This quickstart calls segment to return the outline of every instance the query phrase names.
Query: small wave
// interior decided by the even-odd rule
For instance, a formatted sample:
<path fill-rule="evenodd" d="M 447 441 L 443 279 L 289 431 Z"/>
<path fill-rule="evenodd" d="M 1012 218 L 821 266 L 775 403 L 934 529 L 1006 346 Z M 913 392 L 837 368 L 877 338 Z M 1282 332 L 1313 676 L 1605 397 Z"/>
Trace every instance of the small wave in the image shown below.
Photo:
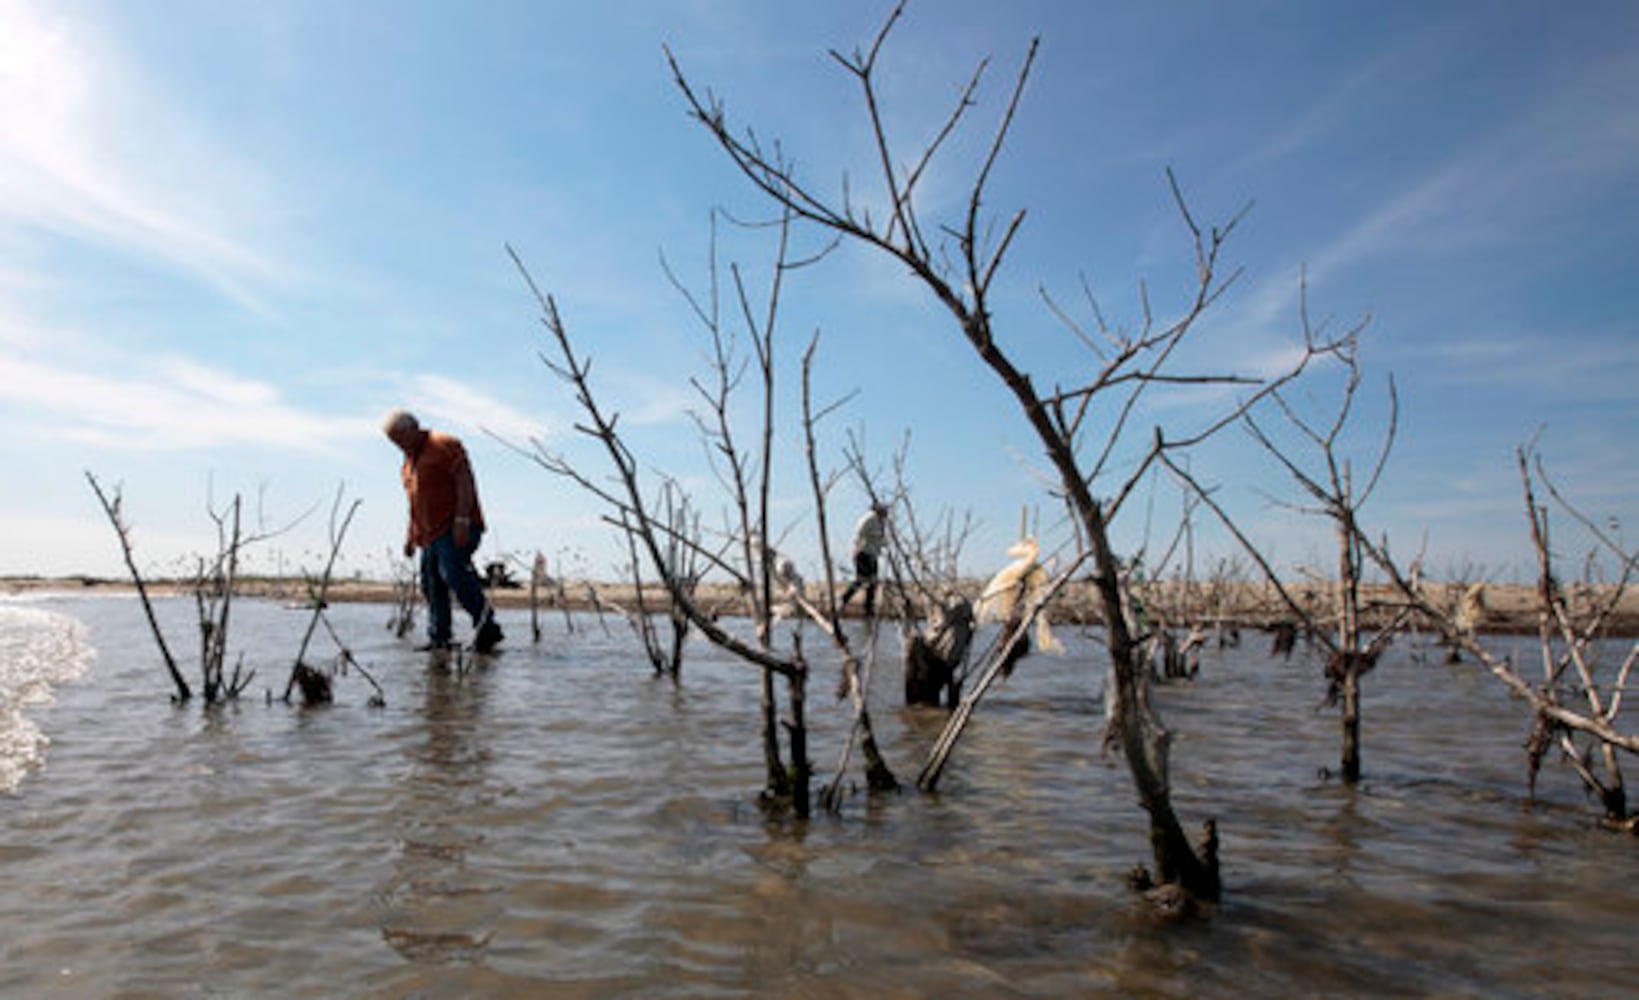
<path fill-rule="evenodd" d="M 25 714 L 26 709 L 49 701 L 56 686 L 80 678 L 95 657 L 84 624 L 70 616 L 27 606 L 0 605 L 0 794 L 14 791 L 30 768 L 40 763 L 49 740 Z"/>
<path fill-rule="evenodd" d="M 27 606 L 46 603 L 57 604 L 72 602 L 81 602 L 119 600 L 138 600 L 140 595 L 134 590 L 84 589 L 27 589 L 0 592 L 0 608 L 12 606 Z M 165 599 L 171 594 L 150 594 L 154 599 Z"/>

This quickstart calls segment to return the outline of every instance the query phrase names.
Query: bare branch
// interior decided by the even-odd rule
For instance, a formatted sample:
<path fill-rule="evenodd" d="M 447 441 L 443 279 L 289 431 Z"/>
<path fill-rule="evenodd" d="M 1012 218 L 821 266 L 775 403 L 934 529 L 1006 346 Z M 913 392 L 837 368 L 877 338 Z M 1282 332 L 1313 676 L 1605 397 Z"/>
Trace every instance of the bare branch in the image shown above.
<path fill-rule="evenodd" d="M 151 631 L 160 650 L 162 658 L 176 690 L 175 701 L 188 701 L 192 691 L 177 666 L 158 623 L 145 582 L 135 563 L 129 527 L 121 515 L 122 496 L 117 486 L 111 494 L 106 493 L 94 475 L 88 469 L 85 474 L 120 541 L 123 559 L 135 586 Z"/>

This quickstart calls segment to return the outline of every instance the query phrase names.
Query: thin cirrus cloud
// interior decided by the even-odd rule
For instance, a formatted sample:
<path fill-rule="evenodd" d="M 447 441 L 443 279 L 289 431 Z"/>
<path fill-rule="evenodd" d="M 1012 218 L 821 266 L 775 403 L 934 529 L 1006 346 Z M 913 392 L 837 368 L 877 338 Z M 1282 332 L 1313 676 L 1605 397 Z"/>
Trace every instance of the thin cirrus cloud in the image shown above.
<path fill-rule="evenodd" d="M 1550 330 L 1530 330 L 1521 332 L 1487 331 L 1484 336 L 1444 342 L 1423 352 L 1442 361 L 1438 368 L 1442 382 L 1454 386 L 1492 386 L 1502 391 L 1532 390 L 1584 402 L 1628 403 L 1632 397 L 1632 388 L 1639 376 L 1639 366 L 1626 331 L 1593 331 L 1580 337 L 1567 337 Z"/>
<path fill-rule="evenodd" d="M 104 351 L 102 368 L 61 364 L 12 352 L 0 352 L 0 411 L 13 427 L 26 428 L 30 435 L 86 445 L 152 452 L 198 450 L 249 445 L 303 452 L 338 452 L 357 440 L 377 433 L 376 415 L 348 416 L 304 408 L 285 399 L 278 385 L 176 355 L 147 361 Z M 408 406 L 427 420 L 486 430 L 515 444 L 546 438 L 544 422 L 458 380 L 441 376 L 420 376 L 410 380 L 402 394 Z"/>
<path fill-rule="evenodd" d="M 421 375 L 410 380 L 404 390 L 407 408 L 428 424 L 440 422 L 483 430 L 509 443 L 521 446 L 530 441 L 545 440 L 547 430 L 542 421 L 519 410 L 458 380 L 443 376 Z"/>
<path fill-rule="evenodd" d="M 1628 102 L 1596 101 L 1597 94 L 1628 92 L 1639 85 L 1639 57 L 1626 55 L 1588 64 L 1537 99 L 1503 127 L 1387 199 L 1313 259 L 1311 275 L 1320 275 L 1352 265 L 1366 258 L 1395 254 L 1439 252 L 1524 240 L 1539 224 L 1545 193 L 1590 202 L 1629 180 L 1639 165 L 1639 111 Z"/>
<path fill-rule="evenodd" d="M 234 233 L 230 207 L 259 201 L 248 188 L 256 172 L 200 142 L 199 131 L 170 111 L 92 30 L 58 12 L 20 0 L 0 0 L 0 159 L 0 220 L 16 227 L 84 241 L 190 273 L 245 306 L 265 310 L 258 286 L 290 280 L 290 269 L 252 248 L 252 240 Z M 0 258 L 0 268 L 16 266 Z"/>
<path fill-rule="evenodd" d="M 10 353 L 0 354 L 0 412 L 7 412 L 10 425 L 28 428 L 33 435 L 55 437 L 80 444 L 149 451 L 170 451 L 250 444 L 307 450 L 322 450 L 334 446 L 353 429 L 326 416 L 305 412 L 284 402 L 275 386 L 181 358 L 164 358 L 149 362 L 123 362 L 104 370 L 63 365 Z"/>
<path fill-rule="evenodd" d="M 1456 254 L 1506 254 L 1530 243 L 1526 235 L 1551 231 L 1564 219 L 1611 199 L 1639 167 L 1639 106 L 1600 97 L 1639 88 L 1639 56 L 1623 54 L 1582 63 L 1546 83 L 1538 95 L 1492 130 L 1472 137 L 1459 153 L 1432 162 L 1398 186 L 1383 190 L 1373 204 L 1329 241 L 1303 254 L 1309 281 L 1315 287 L 1328 286 L 1333 278 L 1385 261 L 1419 260 Z M 1296 322 L 1300 284 L 1291 272 L 1262 280 L 1246 298 L 1241 321 L 1253 328 Z M 1343 128 L 1358 81 L 1351 79 L 1302 119 L 1301 136 L 1284 134 L 1258 155 L 1273 155 Z M 1361 79 L 1381 77 L 1374 65 Z"/>
<path fill-rule="evenodd" d="M 289 404 L 274 384 L 174 354 L 158 357 L 132 355 L 106 338 L 59 322 L 39 323 L 30 314 L 58 312 L 51 302 L 67 290 L 38 261 L 59 247 L 78 255 L 103 254 L 199 282 L 252 312 L 267 313 L 272 291 L 289 284 L 295 272 L 257 248 L 272 242 L 255 236 L 245 206 L 259 203 L 254 171 L 205 138 L 205 131 L 176 112 L 93 26 L 61 10 L 20 0 L 0 0 L 0 252 L 0 286 L 17 294 L 0 314 L 0 413 L 40 438 L 143 451 L 169 451 L 252 444 L 310 450 L 331 448 L 358 428 Z"/>

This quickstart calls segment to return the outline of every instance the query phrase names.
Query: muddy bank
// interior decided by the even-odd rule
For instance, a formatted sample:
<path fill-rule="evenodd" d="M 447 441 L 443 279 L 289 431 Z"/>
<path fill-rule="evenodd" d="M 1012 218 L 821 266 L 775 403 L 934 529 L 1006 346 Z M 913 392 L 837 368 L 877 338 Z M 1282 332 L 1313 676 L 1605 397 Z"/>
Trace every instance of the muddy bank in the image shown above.
<path fill-rule="evenodd" d="M 1145 598 L 1151 619 L 1185 627 L 1202 623 L 1256 629 L 1267 628 L 1291 618 L 1271 586 L 1243 583 L 1217 586 L 1168 584 L 1153 588 Z M 1485 588 L 1485 610 L 1480 631 L 1502 634 L 1532 634 L 1539 628 L 1535 586 L 1493 583 Z M 605 611 L 614 615 L 638 606 L 632 584 L 574 580 L 559 588 L 544 589 L 536 599 L 545 610 Z M 76 576 L 0 578 L 0 595 L 45 592 L 119 593 L 135 590 L 128 580 Z M 1070 584 L 1051 606 L 1054 621 L 1097 625 L 1102 617 L 1093 587 L 1084 581 Z M 338 603 L 391 603 L 397 599 L 391 582 L 359 579 L 333 582 L 327 600 Z M 308 602 L 311 593 L 301 580 L 249 578 L 240 581 L 239 594 L 293 603 Z M 1610 620 L 1609 635 L 1639 637 L 1639 590 L 1629 588 Z M 740 613 L 743 605 L 735 587 L 710 583 L 700 588 L 700 604 L 726 616 Z M 1369 623 L 1382 624 L 1392 617 L 1395 607 L 1394 594 L 1389 587 L 1365 587 Z M 500 608 L 528 608 L 533 600 L 527 586 L 492 588 L 492 601 Z M 1322 622 L 1328 595 L 1323 586 L 1305 585 L 1293 589 L 1293 593 Z M 189 591 L 186 582 L 148 581 L 151 595 L 172 596 Z M 1449 605 L 1455 605 L 1463 587 L 1457 584 L 1434 584 L 1434 591 Z M 659 587 L 648 587 L 643 595 L 651 609 L 663 606 L 665 595 Z M 1573 604 L 1602 599 L 1604 594 L 1571 588 Z M 971 580 L 960 589 L 970 596 L 980 593 L 983 581 Z"/>

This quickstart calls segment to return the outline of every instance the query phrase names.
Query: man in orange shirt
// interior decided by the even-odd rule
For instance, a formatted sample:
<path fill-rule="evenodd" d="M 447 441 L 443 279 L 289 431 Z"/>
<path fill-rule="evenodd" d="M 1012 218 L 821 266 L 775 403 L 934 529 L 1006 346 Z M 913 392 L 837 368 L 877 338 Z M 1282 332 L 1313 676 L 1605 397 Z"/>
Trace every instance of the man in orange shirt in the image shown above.
<path fill-rule="evenodd" d="M 409 522 L 404 550 L 406 558 L 421 550 L 420 583 L 429 608 L 428 649 L 447 648 L 451 643 L 451 593 L 471 616 L 475 632 L 474 649 L 487 654 L 504 638 L 471 561 L 485 528 L 475 480 L 463 444 L 453 436 L 423 429 L 415 416 L 403 410 L 394 410 L 385 417 L 382 430 L 406 456 L 400 473 L 409 503 Z"/>

